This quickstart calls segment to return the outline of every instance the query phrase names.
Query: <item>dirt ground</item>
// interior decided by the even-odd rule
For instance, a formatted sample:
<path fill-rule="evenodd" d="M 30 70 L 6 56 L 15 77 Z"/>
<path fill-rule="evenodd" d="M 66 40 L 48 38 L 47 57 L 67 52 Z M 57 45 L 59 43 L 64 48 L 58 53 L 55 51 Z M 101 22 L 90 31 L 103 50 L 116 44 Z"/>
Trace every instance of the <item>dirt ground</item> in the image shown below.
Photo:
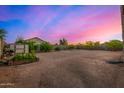
<path fill-rule="evenodd" d="M 0 87 L 16 87 L 23 88 L 27 87 L 40 88 L 74 88 L 99 88 L 124 87 L 124 64 L 110 64 L 105 61 L 112 60 L 118 60 L 122 52 L 99 51 L 77 50 L 71 50 L 69 51 L 61 51 L 57 52 L 41 53 L 37 54 L 37 55 L 40 59 L 40 61 L 38 62 L 27 64 L 15 66 L 0 67 Z"/>

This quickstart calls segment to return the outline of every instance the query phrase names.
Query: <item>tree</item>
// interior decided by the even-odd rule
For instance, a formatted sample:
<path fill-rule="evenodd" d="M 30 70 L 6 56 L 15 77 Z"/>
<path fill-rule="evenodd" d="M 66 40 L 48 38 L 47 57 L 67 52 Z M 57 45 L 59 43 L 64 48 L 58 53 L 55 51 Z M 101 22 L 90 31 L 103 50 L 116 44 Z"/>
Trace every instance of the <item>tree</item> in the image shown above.
<path fill-rule="evenodd" d="M 29 45 L 29 52 L 32 52 L 30 53 L 35 52 L 35 42 L 31 41 L 25 43 Z"/>
<path fill-rule="evenodd" d="M 60 39 L 59 42 L 60 45 L 68 45 L 68 41 L 64 38 L 62 39 Z"/>
<path fill-rule="evenodd" d="M 40 50 L 43 52 L 50 52 L 53 48 L 53 46 L 49 43 L 45 42 L 45 43 L 40 44 Z"/>
<path fill-rule="evenodd" d="M 123 49 L 123 45 L 121 41 L 117 40 L 110 40 L 110 41 L 105 43 L 104 45 L 106 46 L 107 50 L 118 51 L 118 50 L 122 50 Z"/>
<path fill-rule="evenodd" d="M 0 39 L 3 39 L 1 40 L 5 39 L 7 33 L 4 29 L 0 29 Z"/>
<path fill-rule="evenodd" d="M 94 48 L 96 49 L 100 49 L 100 42 L 98 41 L 96 42 L 94 42 Z"/>
<path fill-rule="evenodd" d="M 4 40 L 6 36 L 7 32 L 3 29 L 0 29 L 0 40 L 1 42 L 0 49 L 1 47 L 0 51 L 1 49 L 0 53 L 0 57 L 1 59 L 1 55 L 3 54 L 4 43 Z"/>
<path fill-rule="evenodd" d="M 93 49 L 94 47 L 94 43 L 91 41 L 86 41 L 85 46 L 85 48 L 89 49 Z"/>

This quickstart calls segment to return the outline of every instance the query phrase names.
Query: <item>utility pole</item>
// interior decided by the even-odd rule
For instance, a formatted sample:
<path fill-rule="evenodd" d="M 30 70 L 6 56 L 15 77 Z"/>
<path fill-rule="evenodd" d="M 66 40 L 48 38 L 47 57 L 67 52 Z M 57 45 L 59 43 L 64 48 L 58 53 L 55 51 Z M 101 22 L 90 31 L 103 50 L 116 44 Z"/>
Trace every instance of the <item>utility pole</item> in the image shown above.
<path fill-rule="evenodd" d="M 122 54 L 121 61 L 124 62 L 124 5 L 120 5 L 120 9 L 121 19 L 122 33 L 122 37 L 123 47 L 123 52 L 122 50 L 123 53 Z"/>

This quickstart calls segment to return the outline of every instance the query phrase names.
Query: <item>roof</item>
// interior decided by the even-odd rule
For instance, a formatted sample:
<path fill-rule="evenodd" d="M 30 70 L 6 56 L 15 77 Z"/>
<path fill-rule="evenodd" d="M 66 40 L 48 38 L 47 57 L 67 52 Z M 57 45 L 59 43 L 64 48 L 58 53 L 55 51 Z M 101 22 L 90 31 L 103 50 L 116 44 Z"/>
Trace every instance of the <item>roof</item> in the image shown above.
<path fill-rule="evenodd" d="M 47 42 L 38 37 L 34 37 L 32 38 L 27 39 L 24 41 L 30 41 L 28 40 L 36 39 L 43 42 Z"/>
<path fill-rule="evenodd" d="M 35 39 L 41 42 L 48 42 L 46 41 L 45 41 L 38 37 L 35 37 L 27 39 L 23 40 L 25 41 L 29 41 Z M 14 45 L 16 43 L 8 43 L 8 45 Z"/>

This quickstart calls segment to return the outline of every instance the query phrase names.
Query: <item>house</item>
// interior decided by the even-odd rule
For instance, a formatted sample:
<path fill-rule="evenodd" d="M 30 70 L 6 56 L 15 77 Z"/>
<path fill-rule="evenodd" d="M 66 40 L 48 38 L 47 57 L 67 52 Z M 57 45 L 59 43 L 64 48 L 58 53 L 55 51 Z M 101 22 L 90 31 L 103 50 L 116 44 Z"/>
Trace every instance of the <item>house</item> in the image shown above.
<path fill-rule="evenodd" d="M 36 46 L 37 44 L 37 47 L 35 51 L 38 52 L 40 51 L 40 44 L 48 42 L 46 41 L 45 41 L 37 37 L 33 37 L 35 38 L 26 39 L 25 42 L 34 42 L 35 44 Z"/>
<path fill-rule="evenodd" d="M 29 53 L 29 46 L 26 44 L 10 44 L 9 47 L 10 45 L 10 50 L 13 50 L 16 54 L 19 53 Z"/>
<path fill-rule="evenodd" d="M 9 46 L 10 50 L 12 50 L 16 53 L 28 53 L 29 51 L 29 45 L 25 44 L 20 44 L 13 43 L 9 44 Z M 40 44 L 47 42 L 37 37 L 33 37 L 35 38 L 32 38 L 24 40 L 26 42 L 34 42 L 35 44 L 36 46 L 37 44 L 37 49 L 36 50 L 37 52 L 40 51 Z"/>
<path fill-rule="evenodd" d="M 27 39 L 24 41 L 29 42 L 35 42 L 35 44 L 39 45 L 37 44 L 41 44 L 45 42 L 47 42 L 37 37 L 35 37 L 33 38 Z"/>

